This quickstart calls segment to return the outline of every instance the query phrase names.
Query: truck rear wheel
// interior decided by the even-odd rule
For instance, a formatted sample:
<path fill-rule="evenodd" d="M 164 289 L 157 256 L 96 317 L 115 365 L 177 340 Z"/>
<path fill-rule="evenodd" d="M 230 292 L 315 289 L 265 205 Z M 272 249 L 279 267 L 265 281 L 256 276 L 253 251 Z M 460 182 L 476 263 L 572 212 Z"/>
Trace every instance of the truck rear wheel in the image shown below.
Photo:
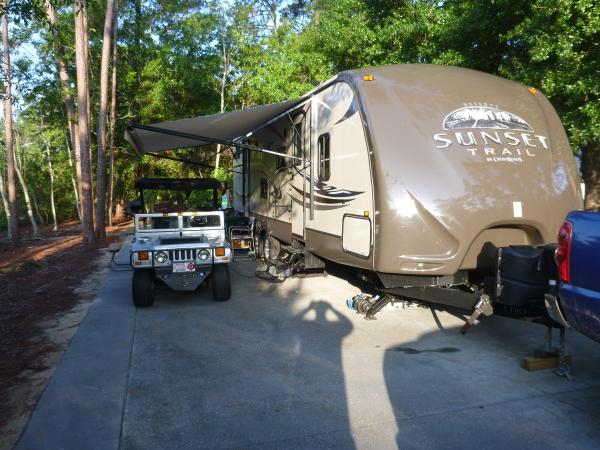
<path fill-rule="evenodd" d="M 138 269 L 134 271 L 132 285 L 133 302 L 136 307 L 148 307 L 153 305 L 155 296 L 154 289 L 154 280 L 152 271 L 147 269 Z"/>
<path fill-rule="evenodd" d="M 215 301 L 225 301 L 230 299 L 231 295 L 231 289 L 229 269 L 228 265 L 224 264 L 218 264 L 213 267 L 211 275 L 212 279 L 212 287 L 213 297 Z"/>

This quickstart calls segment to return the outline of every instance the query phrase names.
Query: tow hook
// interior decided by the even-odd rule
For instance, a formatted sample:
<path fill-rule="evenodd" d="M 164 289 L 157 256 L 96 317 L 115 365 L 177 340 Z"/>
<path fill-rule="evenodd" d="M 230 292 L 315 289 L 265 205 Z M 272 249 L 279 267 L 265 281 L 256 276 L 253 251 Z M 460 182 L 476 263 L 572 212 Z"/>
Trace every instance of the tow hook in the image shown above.
<path fill-rule="evenodd" d="M 490 298 L 487 294 L 482 294 L 479 299 L 477 303 L 475 304 L 473 313 L 469 317 L 464 325 L 460 330 L 461 334 L 465 335 L 470 328 L 475 325 L 475 323 L 481 315 L 487 316 L 491 316 L 493 313 L 493 309 Z"/>

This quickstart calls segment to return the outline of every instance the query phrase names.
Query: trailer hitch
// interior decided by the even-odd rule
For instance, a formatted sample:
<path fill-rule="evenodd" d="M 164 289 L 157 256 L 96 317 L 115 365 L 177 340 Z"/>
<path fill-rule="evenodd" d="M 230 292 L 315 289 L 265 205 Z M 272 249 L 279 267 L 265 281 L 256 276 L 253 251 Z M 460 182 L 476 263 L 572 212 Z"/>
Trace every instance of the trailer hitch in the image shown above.
<path fill-rule="evenodd" d="M 491 316 L 493 313 L 493 309 L 492 304 L 490 298 L 487 294 L 482 294 L 477 302 L 474 307 L 474 310 L 467 320 L 467 321 L 464 325 L 460 330 L 461 334 L 465 335 L 471 327 L 475 325 L 475 323 L 481 315 L 487 316 Z"/>

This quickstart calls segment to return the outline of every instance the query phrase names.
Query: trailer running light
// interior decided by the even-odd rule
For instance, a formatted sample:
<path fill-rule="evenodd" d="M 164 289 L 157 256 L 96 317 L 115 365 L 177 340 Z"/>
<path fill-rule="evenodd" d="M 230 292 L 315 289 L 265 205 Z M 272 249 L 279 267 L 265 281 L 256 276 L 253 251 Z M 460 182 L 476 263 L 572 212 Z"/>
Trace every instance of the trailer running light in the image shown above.
<path fill-rule="evenodd" d="M 558 266 L 559 279 L 566 283 L 571 283 L 570 274 L 570 256 L 572 233 L 572 223 L 565 221 L 559 231 L 558 236 L 558 247 L 555 253 L 555 259 Z"/>
<path fill-rule="evenodd" d="M 138 260 L 143 261 L 145 261 L 149 259 L 149 256 L 148 251 L 142 251 L 138 252 Z"/>
<path fill-rule="evenodd" d="M 364 81 L 374 81 L 375 79 L 374 75 L 364 75 L 363 78 Z"/>
<path fill-rule="evenodd" d="M 225 256 L 225 248 L 223 247 L 219 247 L 215 248 L 215 255 L 219 257 L 221 257 Z"/>
<path fill-rule="evenodd" d="M 531 87 L 528 89 L 531 94 L 537 94 L 538 90 L 535 88 L 533 87 Z"/>

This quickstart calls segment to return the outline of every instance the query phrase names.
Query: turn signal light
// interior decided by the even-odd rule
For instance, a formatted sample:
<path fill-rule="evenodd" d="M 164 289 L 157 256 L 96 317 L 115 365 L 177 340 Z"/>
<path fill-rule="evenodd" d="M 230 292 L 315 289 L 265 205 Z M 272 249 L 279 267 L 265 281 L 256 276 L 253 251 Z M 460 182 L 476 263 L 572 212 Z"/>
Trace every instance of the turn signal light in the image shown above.
<path fill-rule="evenodd" d="M 572 232 L 573 227 L 571 222 L 565 221 L 559 231 L 558 236 L 558 247 L 555 253 L 555 258 L 558 268 L 559 279 L 566 283 L 571 283 L 570 274 L 570 256 Z"/>
<path fill-rule="evenodd" d="M 375 80 L 375 79 L 374 75 L 364 75 L 363 78 L 364 81 L 371 81 Z"/>
<path fill-rule="evenodd" d="M 142 251 L 138 252 L 138 260 L 143 261 L 145 261 L 149 259 L 149 256 L 148 251 Z"/>
<path fill-rule="evenodd" d="M 215 250 L 215 255 L 220 257 L 225 256 L 225 248 L 223 247 L 217 247 Z"/>

